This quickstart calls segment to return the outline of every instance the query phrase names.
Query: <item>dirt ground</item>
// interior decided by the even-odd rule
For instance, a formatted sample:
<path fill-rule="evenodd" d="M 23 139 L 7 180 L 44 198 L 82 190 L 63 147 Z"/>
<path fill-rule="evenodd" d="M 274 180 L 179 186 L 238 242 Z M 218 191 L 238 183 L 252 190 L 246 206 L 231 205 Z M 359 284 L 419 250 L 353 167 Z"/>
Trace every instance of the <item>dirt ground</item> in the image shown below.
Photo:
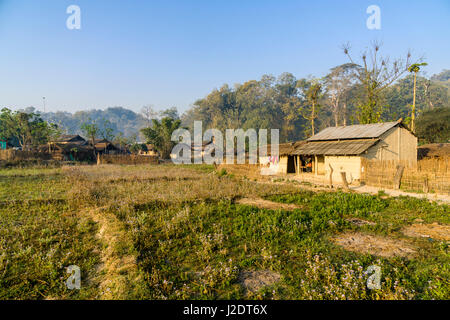
<path fill-rule="evenodd" d="M 266 270 L 261 270 L 259 271 L 242 271 L 239 276 L 239 281 L 244 288 L 248 291 L 254 293 L 266 286 L 272 285 L 281 280 L 281 275 L 272 271 Z"/>
<path fill-rule="evenodd" d="M 450 225 L 442 225 L 437 223 L 427 224 L 416 223 L 406 227 L 402 229 L 403 234 L 412 237 L 422 237 L 436 239 L 441 240 L 450 241 Z"/>
<path fill-rule="evenodd" d="M 292 210 L 297 209 L 300 207 L 294 204 L 288 204 L 273 202 L 271 201 L 258 198 L 243 198 L 236 201 L 236 203 L 246 205 L 253 206 L 264 209 L 276 210 L 280 209 L 285 210 Z"/>
<path fill-rule="evenodd" d="M 409 258 L 414 255 L 416 251 L 413 246 L 402 240 L 359 233 L 345 233 L 339 235 L 332 239 L 337 244 L 343 247 L 344 249 L 355 252 L 364 253 L 385 257 L 392 257 L 396 256 Z"/>
<path fill-rule="evenodd" d="M 376 225 L 376 223 L 369 221 L 357 218 L 347 218 L 346 220 L 353 224 L 358 225 L 356 226 L 369 225 Z"/>

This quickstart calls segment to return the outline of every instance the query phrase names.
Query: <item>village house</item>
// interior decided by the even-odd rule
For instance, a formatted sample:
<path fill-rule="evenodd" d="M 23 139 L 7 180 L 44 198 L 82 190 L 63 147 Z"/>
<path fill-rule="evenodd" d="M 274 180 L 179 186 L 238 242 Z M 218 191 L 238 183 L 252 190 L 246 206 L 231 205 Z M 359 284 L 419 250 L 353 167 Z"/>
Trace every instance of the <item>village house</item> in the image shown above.
<path fill-rule="evenodd" d="M 140 155 L 149 156 L 159 156 L 159 154 L 156 148 L 153 144 L 141 144 L 143 148 L 144 149 L 139 150 L 138 154 Z"/>
<path fill-rule="evenodd" d="M 275 174 L 287 174 L 291 173 L 330 177 L 331 172 L 333 181 L 341 181 L 341 172 L 345 172 L 349 183 L 359 180 L 364 169 L 364 160 L 384 160 L 407 161 L 413 164 L 417 162 L 417 138 L 400 120 L 392 122 L 334 127 L 328 127 L 305 141 L 279 145 L 279 159 L 275 158 L 271 151 L 268 151 L 269 157 L 260 158 L 260 163 L 263 167 L 268 166 L 272 167 Z"/>
<path fill-rule="evenodd" d="M 259 161 L 260 165 L 269 169 L 264 171 L 274 174 L 281 174 L 294 173 L 296 172 L 295 165 L 295 158 L 297 157 L 292 154 L 297 148 L 306 143 L 306 141 L 296 141 L 298 142 L 284 143 L 278 145 L 278 154 L 271 144 L 266 147 L 267 156 L 263 156 L 259 157 Z"/>
<path fill-rule="evenodd" d="M 305 165 L 309 160 L 312 165 L 311 172 L 317 175 L 323 175 L 330 176 L 331 171 L 333 181 L 341 181 L 340 173 L 345 171 L 349 182 L 358 181 L 364 169 L 364 159 L 371 160 L 384 160 L 407 161 L 411 163 L 417 163 L 417 138 L 400 120 L 395 122 L 378 123 L 361 125 L 356 125 L 326 128 L 308 139 L 306 143 L 297 148 L 291 154 L 297 157 L 295 160 L 296 172 L 303 172 L 307 170 Z"/>

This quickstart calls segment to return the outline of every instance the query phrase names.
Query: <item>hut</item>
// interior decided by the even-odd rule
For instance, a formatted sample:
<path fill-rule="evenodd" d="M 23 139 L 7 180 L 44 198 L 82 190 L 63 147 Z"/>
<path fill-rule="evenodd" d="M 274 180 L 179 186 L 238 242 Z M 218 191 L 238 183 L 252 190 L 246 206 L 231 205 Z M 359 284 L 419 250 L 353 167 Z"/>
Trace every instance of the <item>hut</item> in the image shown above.
<path fill-rule="evenodd" d="M 121 154 L 125 152 L 121 149 L 115 146 L 113 143 L 106 139 L 95 139 L 94 142 L 93 146 L 95 147 L 96 153 L 101 154 L 99 155 L 106 154 Z M 92 145 L 92 142 L 89 143 Z"/>
<path fill-rule="evenodd" d="M 305 172 L 307 168 L 305 164 L 309 161 L 311 164 L 311 172 L 317 175 L 330 175 L 332 172 L 332 179 L 336 181 L 340 180 L 340 172 L 345 172 L 350 181 L 359 180 L 362 172 L 364 170 L 363 159 L 372 160 L 389 160 L 417 162 L 417 137 L 404 125 L 401 120 L 392 122 L 334 127 L 330 127 L 323 130 L 308 139 L 307 142 L 293 151 L 292 155 L 296 156 L 296 161 L 299 172 Z"/>
<path fill-rule="evenodd" d="M 86 144 L 75 143 L 57 142 L 53 142 L 48 144 L 40 146 L 38 150 L 41 153 L 46 153 L 51 154 L 51 158 L 55 160 L 64 161 L 93 161 L 94 157 L 93 148 Z"/>
<path fill-rule="evenodd" d="M 292 142 L 280 144 L 278 146 L 278 153 L 273 147 L 273 145 L 267 145 L 266 149 L 267 153 L 267 156 L 259 156 L 259 162 L 262 167 L 269 168 L 269 171 L 273 174 L 279 174 L 296 173 L 296 164 L 295 162 L 296 156 L 293 155 L 295 150 L 299 147 L 306 143 L 305 141 L 298 141 L 296 142 Z"/>
<path fill-rule="evenodd" d="M 148 156 L 159 156 L 159 154 L 156 148 L 153 144 L 141 144 L 142 148 L 142 149 L 138 151 L 140 152 L 137 154 L 141 155 Z"/>
<path fill-rule="evenodd" d="M 64 144 L 86 144 L 86 140 L 79 135 L 69 135 L 65 134 L 60 136 L 56 139 L 55 143 Z"/>

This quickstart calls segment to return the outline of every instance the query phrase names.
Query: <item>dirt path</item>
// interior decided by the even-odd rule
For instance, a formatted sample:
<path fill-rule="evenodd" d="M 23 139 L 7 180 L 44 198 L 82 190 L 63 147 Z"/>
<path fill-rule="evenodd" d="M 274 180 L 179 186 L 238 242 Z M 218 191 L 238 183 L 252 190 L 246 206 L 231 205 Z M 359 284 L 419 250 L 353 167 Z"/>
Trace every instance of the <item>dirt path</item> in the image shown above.
<path fill-rule="evenodd" d="M 406 192 L 399 190 L 379 188 L 370 186 L 350 186 L 351 190 L 361 193 L 378 194 L 379 190 L 383 190 L 386 194 L 392 197 L 404 196 L 408 196 L 418 198 L 424 198 L 433 201 L 440 201 L 446 203 L 450 203 L 450 195 L 423 193 L 423 194 L 418 193 Z"/>
<path fill-rule="evenodd" d="M 349 190 L 361 193 L 365 193 L 377 195 L 380 190 L 382 190 L 389 196 L 393 197 L 404 196 L 408 196 L 417 198 L 422 199 L 426 199 L 430 201 L 436 201 L 448 204 L 450 204 L 450 195 L 427 193 L 429 194 L 421 193 L 415 193 L 398 190 L 381 188 L 369 186 L 349 186 Z M 316 184 L 313 186 L 309 186 L 305 184 L 301 184 L 300 188 L 314 191 L 326 191 L 330 192 L 338 190 L 335 188 L 330 188 L 324 185 Z M 257 181 L 258 183 L 267 184 L 292 184 L 292 182 Z M 281 178 L 293 180 L 300 182 L 303 182 L 299 178 L 286 176 L 274 176 L 274 178 Z"/>
<path fill-rule="evenodd" d="M 126 299 L 129 294 L 132 284 L 139 280 L 137 271 L 136 258 L 130 252 L 132 251 L 131 244 L 131 239 L 129 239 L 123 225 L 113 214 L 106 211 L 105 208 L 97 208 L 83 213 L 89 216 L 92 220 L 98 224 L 98 231 L 97 236 L 102 245 L 101 256 L 101 263 L 96 271 L 97 277 L 99 284 L 100 299 Z"/>

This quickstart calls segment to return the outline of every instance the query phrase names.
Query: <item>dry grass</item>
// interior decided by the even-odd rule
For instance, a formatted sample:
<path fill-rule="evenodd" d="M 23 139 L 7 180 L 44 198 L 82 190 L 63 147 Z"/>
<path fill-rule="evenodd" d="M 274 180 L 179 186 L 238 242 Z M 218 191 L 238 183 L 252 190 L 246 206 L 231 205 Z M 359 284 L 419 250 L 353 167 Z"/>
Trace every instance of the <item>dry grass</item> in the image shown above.
<path fill-rule="evenodd" d="M 279 203 L 271 201 L 258 198 L 243 198 L 238 200 L 237 199 L 236 203 L 246 205 L 252 206 L 264 209 L 277 210 L 281 209 L 284 210 L 290 211 L 299 208 L 300 207 L 294 204 L 287 204 Z"/>
<path fill-rule="evenodd" d="M 281 274 L 268 270 L 259 270 L 257 271 L 242 271 L 239 275 L 239 282 L 247 291 L 251 293 L 255 293 L 265 287 L 275 284 L 281 280 Z"/>
<path fill-rule="evenodd" d="M 412 237 L 423 237 L 435 239 L 442 240 L 450 241 L 450 225 L 443 225 L 436 223 L 431 224 L 413 224 L 404 228 L 403 228 L 402 232 L 406 235 Z"/>
<path fill-rule="evenodd" d="M 417 252 L 411 245 L 404 241 L 390 238 L 359 233 L 344 233 L 333 238 L 334 242 L 339 245 L 350 251 L 375 255 L 383 257 L 394 257 L 394 256 L 410 258 Z"/>

